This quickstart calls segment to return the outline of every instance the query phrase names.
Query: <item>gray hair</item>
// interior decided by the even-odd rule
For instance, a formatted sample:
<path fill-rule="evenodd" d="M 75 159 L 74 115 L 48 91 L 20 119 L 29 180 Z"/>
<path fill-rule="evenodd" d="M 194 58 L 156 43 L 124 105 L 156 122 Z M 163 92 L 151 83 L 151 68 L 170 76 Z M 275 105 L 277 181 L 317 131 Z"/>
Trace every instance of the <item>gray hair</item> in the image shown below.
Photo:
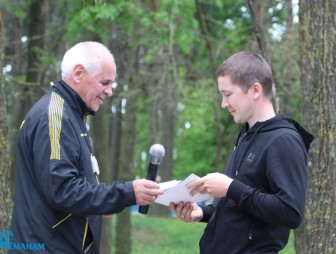
<path fill-rule="evenodd" d="M 97 75 L 101 70 L 102 59 L 102 55 L 109 55 L 113 60 L 113 56 L 108 48 L 104 45 L 98 42 L 90 41 L 80 42 L 76 44 L 65 53 L 61 65 L 61 74 L 63 79 L 70 77 L 71 74 L 74 68 L 77 64 L 81 64 L 90 75 Z"/>

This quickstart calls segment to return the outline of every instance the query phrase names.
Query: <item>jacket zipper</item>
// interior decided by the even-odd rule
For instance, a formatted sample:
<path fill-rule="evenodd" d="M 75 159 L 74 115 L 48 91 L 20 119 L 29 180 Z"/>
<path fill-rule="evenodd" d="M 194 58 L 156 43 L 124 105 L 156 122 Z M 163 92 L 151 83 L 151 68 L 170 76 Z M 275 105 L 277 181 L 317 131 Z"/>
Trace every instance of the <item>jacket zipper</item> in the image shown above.
<path fill-rule="evenodd" d="M 252 227 L 250 224 L 249 230 L 249 234 L 248 238 L 249 240 L 253 240 L 253 232 Z"/>
<path fill-rule="evenodd" d="M 65 217 L 58 222 L 54 225 L 52 227 L 53 229 L 57 227 L 69 218 L 72 214 L 71 212 L 70 214 Z M 86 183 L 86 178 L 84 175 L 84 180 Z"/>
<path fill-rule="evenodd" d="M 85 240 L 86 240 L 88 229 L 89 224 L 88 223 L 88 218 L 86 218 L 86 222 L 84 232 L 82 244 L 82 251 L 84 251 Z"/>
<path fill-rule="evenodd" d="M 69 218 L 72 214 L 71 212 L 69 215 L 68 215 L 64 218 L 58 222 L 54 225 L 52 227 L 53 229 L 60 225 L 61 224 Z"/>

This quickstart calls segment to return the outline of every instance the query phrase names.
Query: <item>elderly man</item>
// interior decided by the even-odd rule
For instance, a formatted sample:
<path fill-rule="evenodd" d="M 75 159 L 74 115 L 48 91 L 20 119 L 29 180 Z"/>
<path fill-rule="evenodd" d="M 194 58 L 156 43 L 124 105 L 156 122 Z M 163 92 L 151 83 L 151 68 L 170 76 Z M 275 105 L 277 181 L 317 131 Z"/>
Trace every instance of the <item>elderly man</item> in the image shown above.
<path fill-rule="evenodd" d="M 122 183 L 115 182 L 110 185 L 99 183 L 97 178 L 98 164 L 94 156 L 85 122 L 86 117 L 95 113 L 106 98 L 112 96 L 112 85 L 116 77 L 116 66 L 113 56 L 105 46 L 96 42 L 80 42 L 71 48 L 65 53 L 62 63 L 62 79 L 52 86 L 51 90 L 36 103 L 25 117 L 20 129 L 17 148 L 16 185 L 15 200 L 11 231 L 13 235 L 10 253 L 21 253 L 24 246 L 39 246 L 44 249 L 44 253 L 99 253 L 99 247 L 101 231 L 101 215 L 121 212 L 125 207 L 137 204 L 142 206 L 153 203 L 156 197 L 162 193 L 156 183 L 144 179 Z"/>

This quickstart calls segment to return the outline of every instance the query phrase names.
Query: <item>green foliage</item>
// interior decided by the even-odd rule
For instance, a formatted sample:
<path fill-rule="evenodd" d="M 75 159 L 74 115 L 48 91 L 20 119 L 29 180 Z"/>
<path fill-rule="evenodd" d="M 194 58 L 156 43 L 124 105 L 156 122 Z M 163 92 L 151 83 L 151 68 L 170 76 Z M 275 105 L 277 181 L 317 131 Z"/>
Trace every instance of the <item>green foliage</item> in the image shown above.
<path fill-rule="evenodd" d="M 210 53 L 200 26 L 194 0 L 170 0 L 154 1 L 120 0 L 109 1 L 61 0 L 52 3 L 64 12 L 65 21 L 57 20 L 58 17 L 50 15 L 56 10 L 50 10 L 49 15 L 53 18 L 55 23 L 65 24 L 66 32 L 61 38 L 56 37 L 53 31 L 46 32 L 47 41 L 60 42 L 57 50 L 40 50 L 43 66 L 48 66 L 51 73 L 61 56 L 56 54 L 64 51 L 64 45 L 71 45 L 82 40 L 99 40 L 111 46 L 118 44 L 113 53 L 116 57 L 119 74 L 118 82 L 121 86 L 127 83 L 123 77 L 127 75 L 134 76 L 141 81 L 135 90 L 114 91 L 113 100 L 128 99 L 130 94 L 137 96 L 136 126 L 137 132 L 135 147 L 134 175 L 144 177 L 147 169 L 150 128 L 150 111 L 154 98 L 148 96 L 148 89 L 159 85 L 151 79 L 153 75 L 166 75 L 171 82 L 176 82 L 177 90 L 177 118 L 175 130 L 173 179 L 183 179 L 192 172 L 202 176 L 212 171 L 215 161 L 216 127 L 214 121 L 214 99 L 220 107 L 220 102 L 213 94 L 216 87 Z M 243 50 L 254 50 L 258 52 L 246 0 L 225 1 L 221 0 L 200 1 L 202 10 L 207 27 L 215 64 L 219 65 L 232 53 Z M 298 37 L 292 38 L 295 43 L 286 41 L 283 36 L 278 40 L 271 39 L 268 43 L 273 65 L 278 83 L 278 91 L 282 112 L 299 117 L 300 94 L 299 79 L 299 53 Z M 158 251 L 153 247 L 152 253 L 165 253 L 160 250 L 175 251 L 179 253 L 197 253 L 199 237 L 203 229 L 196 226 L 201 224 L 183 224 L 174 219 L 161 220 L 156 218 L 134 217 L 135 227 L 145 228 L 154 237 L 160 234 L 171 247 L 159 246 Z M 220 128 L 224 141 L 221 153 L 222 157 L 221 169 L 225 167 L 225 160 L 232 149 L 231 143 L 235 138 L 235 125 L 226 110 L 220 110 L 220 117 L 223 124 Z M 268 1 L 269 12 L 265 14 L 267 23 L 263 24 L 267 31 L 274 24 L 284 27 L 286 18 L 285 0 Z M 13 16 L 22 18 L 22 23 L 26 24 L 26 16 L 30 1 L 24 0 L 13 1 L 3 0 L 1 4 Z M 6 88 L 9 92 L 12 88 L 9 82 L 28 85 L 24 83 L 25 77 L 20 73 L 11 78 L 11 73 L 6 74 Z M 166 58 L 162 61 L 167 65 L 164 73 L 154 73 L 157 62 L 161 61 L 161 51 Z M 13 108 L 15 104 L 15 94 L 6 105 Z M 133 249 L 141 248 L 142 239 L 134 239 L 137 243 Z M 6 31 L 14 31 L 12 22 L 8 22 Z M 186 241 L 180 235 L 196 236 Z M 131 57 L 127 59 L 117 58 L 123 54 Z M 292 53 L 290 62 L 284 53 Z M 12 53 L 14 43 L 8 43 Z M 137 68 L 130 68 L 135 63 L 139 63 Z M 124 114 L 132 114 L 131 108 Z M 162 226 L 166 230 L 156 232 Z M 195 251 L 190 251 L 191 246 L 196 247 Z M 182 246 L 180 251 L 175 246 Z M 294 36 L 299 35 L 295 29 Z M 173 70 L 177 71 L 173 78 Z M 146 253 L 140 249 L 138 253 Z M 177 228 L 182 230 L 174 233 Z M 28 34 L 23 30 L 22 35 Z M 167 231 L 169 235 L 163 236 Z M 27 46 L 22 44 L 22 49 Z M 153 96 L 165 96 L 156 94 Z M 147 158 L 142 157 L 144 153 Z"/>
<path fill-rule="evenodd" d="M 158 52 L 169 52 L 169 56 L 176 60 L 178 95 L 178 106 L 174 154 L 175 164 L 172 175 L 177 178 L 183 178 L 191 172 L 203 175 L 213 168 L 214 162 L 216 134 L 214 119 L 213 99 L 212 94 L 216 84 L 208 50 L 198 20 L 197 9 L 193 0 L 180 1 L 176 0 L 167 0 L 159 1 L 155 5 L 150 1 L 125 1 L 121 0 L 109 1 L 84 1 L 80 0 L 72 1 L 63 0 L 58 2 L 60 7 L 65 11 L 67 32 L 62 40 L 72 44 L 82 39 L 99 39 L 105 43 L 109 41 L 121 41 L 128 45 L 127 49 L 141 52 L 137 57 L 142 61 L 137 72 L 130 74 L 140 76 L 143 81 L 139 86 L 139 91 L 131 91 L 137 93 L 138 98 L 137 123 L 137 139 L 135 143 L 136 157 L 134 175 L 143 175 L 147 163 L 141 156 L 141 152 L 148 153 L 149 122 L 150 118 L 149 111 L 153 98 L 145 97 L 147 87 L 157 85 L 148 82 L 148 78 L 158 58 Z M 215 0 L 213 1 L 200 1 L 216 63 L 220 64 L 225 59 L 234 52 L 250 48 L 251 41 L 255 40 L 252 29 L 250 17 L 246 0 L 227 1 Z M 272 41 L 270 49 L 278 83 L 278 93 L 281 97 L 280 102 L 287 106 L 283 112 L 299 117 L 297 108 L 300 103 L 298 55 L 297 47 L 293 47 L 293 61 L 287 71 L 283 67 L 287 61 L 285 54 L 279 53 L 290 49 L 282 45 L 282 41 Z M 286 18 L 285 1 L 275 1 L 269 3 L 269 9 L 267 19 L 272 24 L 284 25 Z M 7 11 L 18 17 L 24 17 L 30 2 L 26 1 L 12 1 L 4 0 L 2 4 L 6 7 Z M 58 57 L 52 52 L 40 49 L 44 65 L 55 66 Z M 225 142 L 222 149 L 223 161 L 227 154 L 227 147 L 233 126 L 233 121 L 228 121 L 232 124 L 222 131 Z M 168 76 L 172 76 L 172 60 L 167 57 L 168 69 Z M 228 115 L 224 110 L 220 112 L 223 123 L 227 120 Z M 6 76 L 13 81 L 20 81 L 18 76 L 10 78 L 10 73 Z M 291 87 L 286 87 L 285 82 L 289 76 Z M 123 98 L 124 95 L 115 94 L 114 97 Z M 127 66 L 126 62 L 124 71 L 128 71 Z M 14 105 L 13 99 L 8 105 Z M 292 73 L 287 72 L 292 69 Z"/>
<path fill-rule="evenodd" d="M 72 7 L 74 10 L 74 14 L 72 13 L 70 17 L 67 25 L 68 29 L 67 34 L 69 38 L 76 38 L 79 32 L 89 31 L 96 34 L 100 36 L 102 41 L 106 43 L 111 34 L 110 30 L 110 26 L 121 14 L 125 12 L 124 9 L 126 3 L 123 1 L 119 1 L 113 4 L 97 3 L 92 2 L 92 3 L 82 5 L 77 3 L 77 5 L 73 4 Z"/>
<path fill-rule="evenodd" d="M 189 87 L 185 88 L 187 92 L 181 102 L 177 127 L 176 148 L 176 156 L 175 158 L 176 164 L 174 172 L 174 176 L 178 179 L 183 179 L 190 173 L 195 173 L 201 176 L 206 174 L 213 168 L 214 162 L 215 146 L 214 148 L 215 136 L 215 131 L 209 131 L 214 129 L 214 116 L 211 89 L 209 90 L 210 85 L 202 85 L 195 82 L 193 87 Z M 210 80 L 203 80 L 204 84 L 209 84 Z"/>
<path fill-rule="evenodd" d="M 174 178 L 182 179 L 191 172 L 201 175 L 208 173 L 213 169 L 215 150 L 215 134 L 213 100 L 212 93 L 216 83 L 210 65 L 210 58 L 198 23 L 194 1 L 163 1 L 153 10 L 148 10 L 149 6 L 137 5 L 136 14 L 140 15 L 137 20 L 142 34 L 145 30 L 150 32 L 136 40 L 134 45 L 141 45 L 147 48 L 144 55 L 145 65 L 156 61 L 158 52 L 162 49 L 170 47 L 170 43 L 174 43 L 174 50 L 178 62 L 179 86 L 178 109 L 174 155 L 175 164 L 173 173 Z M 240 0 L 233 3 L 215 1 L 201 4 L 210 34 L 211 43 L 215 51 L 217 62 L 220 63 L 233 52 L 246 49 L 248 41 L 254 40 L 249 13 L 246 1 Z M 136 175 L 144 176 L 147 164 L 141 159 L 141 150 L 147 155 L 148 151 L 142 149 L 148 147 L 149 121 L 148 109 L 152 102 L 150 97 L 138 101 L 137 125 L 138 133 L 136 144 L 137 150 Z M 226 126 L 223 151 L 223 159 L 227 156 L 226 146 L 229 140 L 231 128 Z M 224 110 L 220 113 L 222 118 L 225 122 L 228 115 Z M 193 65 L 184 65 L 186 57 Z M 145 81 L 147 74 L 140 69 L 141 74 Z M 122 24 L 121 19 L 126 21 L 129 17 L 123 16 L 118 19 Z M 271 16 L 281 15 L 274 11 Z M 282 16 L 277 20 L 283 20 Z M 225 162 L 222 166 L 224 169 Z"/>
<path fill-rule="evenodd" d="M 0 4 L 0 8 L 1 7 L 3 6 L 6 11 L 10 13 L 14 16 L 16 17 L 23 18 L 27 16 L 27 12 L 26 11 L 27 7 L 31 4 L 32 0 L 18 0 L 14 1 L 8 0 L 2 0 Z"/>
<path fill-rule="evenodd" d="M 203 2 L 201 5 L 211 37 L 211 41 L 216 52 L 216 56 L 218 57 L 218 63 L 220 63 L 229 55 L 234 51 L 243 50 L 247 43 L 253 38 L 253 34 L 250 17 L 246 0 L 238 0 L 236 1 L 222 1 L 218 4 L 221 1 L 214 1 L 217 3 Z"/>

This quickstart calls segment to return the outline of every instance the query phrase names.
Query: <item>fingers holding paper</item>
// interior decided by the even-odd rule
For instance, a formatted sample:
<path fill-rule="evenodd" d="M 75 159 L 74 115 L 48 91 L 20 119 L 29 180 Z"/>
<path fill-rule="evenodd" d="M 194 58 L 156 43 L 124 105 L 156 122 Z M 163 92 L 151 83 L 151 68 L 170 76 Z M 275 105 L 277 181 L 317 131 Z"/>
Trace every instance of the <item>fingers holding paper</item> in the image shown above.
<path fill-rule="evenodd" d="M 208 194 L 215 198 L 224 197 L 226 196 L 229 187 L 233 180 L 233 179 L 223 174 L 219 173 L 210 173 L 203 177 L 191 182 L 186 185 L 187 188 L 190 189 L 190 195 L 192 196 L 198 193 L 204 194 Z"/>
<path fill-rule="evenodd" d="M 203 212 L 201 208 L 195 203 L 190 204 L 192 203 L 189 202 L 185 203 L 183 202 L 181 202 L 177 204 L 173 203 L 170 204 L 170 210 L 176 212 L 176 216 L 182 220 L 183 221 L 188 223 L 189 222 L 194 222 L 199 221 L 201 220 L 203 216 Z"/>

